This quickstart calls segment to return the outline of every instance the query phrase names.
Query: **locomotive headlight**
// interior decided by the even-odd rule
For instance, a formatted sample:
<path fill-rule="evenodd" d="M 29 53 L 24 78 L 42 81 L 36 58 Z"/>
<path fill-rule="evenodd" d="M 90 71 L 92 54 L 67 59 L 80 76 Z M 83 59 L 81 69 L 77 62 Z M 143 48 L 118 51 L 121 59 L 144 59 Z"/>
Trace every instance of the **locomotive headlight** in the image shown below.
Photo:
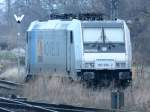
<path fill-rule="evenodd" d="M 85 65 L 85 68 L 94 68 L 94 63 L 90 62 L 87 62 L 83 65 Z"/>
<path fill-rule="evenodd" d="M 100 49 L 104 52 L 106 52 L 107 51 L 107 47 L 103 47 Z"/>
<path fill-rule="evenodd" d="M 116 62 L 116 67 L 119 68 L 125 68 L 126 67 L 126 63 L 124 62 Z"/>

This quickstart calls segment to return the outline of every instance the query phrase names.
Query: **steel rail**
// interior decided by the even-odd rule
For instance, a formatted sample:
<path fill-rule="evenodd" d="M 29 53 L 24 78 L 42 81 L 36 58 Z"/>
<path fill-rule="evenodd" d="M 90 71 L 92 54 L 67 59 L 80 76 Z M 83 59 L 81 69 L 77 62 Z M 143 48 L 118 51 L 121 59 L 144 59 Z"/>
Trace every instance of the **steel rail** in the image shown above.
<path fill-rule="evenodd" d="M 3 108 L 12 108 L 17 110 L 17 109 L 24 109 L 24 110 L 34 110 L 35 111 L 41 112 L 42 111 L 43 112 L 43 110 L 37 110 L 38 109 L 30 108 L 30 107 L 21 104 L 15 104 L 15 103 L 0 102 L 0 107 L 3 107 Z M 96 111 L 88 111 L 86 110 L 86 111 L 85 110 L 83 111 L 83 110 L 75 110 L 75 109 L 72 110 L 72 109 L 62 109 L 62 108 L 59 109 L 59 108 L 45 108 L 45 109 L 51 110 L 52 112 L 96 112 Z M 53 110 L 53 111 L 52 111 Z M 101 112 L 102 112 L 102 111 Z"/>
<path fill-rule="evenodd" d="M 12 90 L 16 90 L 16 89 L 12 87 L 8 87 L 7 85 L 1 85 L 0 83 L 0 89 Z"/>
<path fill-rule="evenodd" d="M 0 80 L 0 89 L 13 90 L 17 90 L 19 88 L 23 87 L 25 85 L 17 83 L 9 81 L 4 80 Z"/>
<path fill-rule="evenodd" d="M 98 109 L 90 108 L 76 107 L 69 105 L 58 105 L 54 104 L 38 103 L 36 102 L 22 101 L 9 99 L 1 97 L 0 98 L 0 107 L 10 108 L 19 109 L 24 109 L 33 110 L 39 112 L 111 112 L 105 109 Z"/>
<path fill-rule="evenodd" d="M 0 84 L 7 84 L 13 86 L 25 86 L 22 84 L 10 81 L 4 80 L 0 80 Z"/>
<path fill-rule="evenodd" d="M 22 102 L 33 105 L 41 106 L 48 109 L 49 108 L 62 112 L 110 112 L 114 111 L 125 112 L 138 112 L 136 111 L 132 110 L 128 110 L 118 109 L 120 110 L 116 109 L 118 110 L 114 109 L 100 109 L 92 108 L 78 107 L 70 105 L 58 104 L 53 104 L 41 103 L 37 102 L 25 101 L 20 101 Z"/>
<path fill-rule="evenodd" d="M 59 112 L 51 109 L 47 109 L 43 107 L 39 106 L 32 105 L 25 103 L 21 102 L 6 98 L 0 97 L 0 103 L 1 101 L 0 106 L 0 107 L 4 108 L 3 107 L 7 108 L 18 109 L 32 110 L 38 112 Z"/>
<path fill-rule="evenodd" d="M 21 100 L 15 99 L 10 99 L 2 97 L 0 97 L 0 108 L 2 108 L 6 110 L 8 109 L 9 110 L 5 112 L 10 112 L 9 109 L 14 109 L 19 110 L 17 109 L 24 110 L 28 110 L 30 112 L 30 111 L 41 112 L 119 112 L 117 111 L 122 112 L 139 112 L 137 111 L 126 110 L 106 109 L 99 109 L 93 108 L 77 107 L 69 105 L 65 105 L 49 104 L 45 103 L 33 102 Z"/>
<path fill-rule="evenodd" d="M 16 111 L 9 110 L 2 107 L 0 107 L 0 112 L 14 112 Z"/>
<path fill-rule="evenodd" d="M 102 112 L 108 112 L 108 110 L 106 111 L 106 109 L 99 109 L 91 108 L 79 107 L 68 105 L 58 104 L 54 104 L 40 103 L 36 102 L 24 101 L 20 101 L 22 102 L 33 105 L 41 106 L 47 108 L 51 108 L 55 110 L 60 111 L 60 110 L 64 112 L 94 112 L 98 111 Z"/>
<path fill-rule="evenodd" d="M 39 106 L 31 106 L 22 104 L 14 103 L 0 102 L 0 107 L 7 108 L 8 109 L 19 110 L 17 109 L 22 110 L 27 110 L 39 112 L 59 112 L 51 109 L 47 109 Z"/>

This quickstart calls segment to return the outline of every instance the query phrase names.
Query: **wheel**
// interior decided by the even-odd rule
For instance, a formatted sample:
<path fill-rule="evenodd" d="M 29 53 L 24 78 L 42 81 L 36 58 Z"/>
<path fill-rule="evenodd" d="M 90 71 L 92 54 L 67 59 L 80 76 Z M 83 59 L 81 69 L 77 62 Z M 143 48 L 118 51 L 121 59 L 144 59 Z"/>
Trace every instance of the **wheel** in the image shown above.
<path fill-rule="evenodd" d="M 25 78 L 25 82 L 29 82 L 31 79 L 32 75 L 27 75 Z"/>
<path fill-rule="evenodd" d="M 28 74 L 25 78 L 25 82 L 27 82 L 35 80 L 37 77 L 36 75 L 32 75 Z"/>
<path fill-rule="evenodd" d="M 129 86 L 130 86 L 132 81 L 130 80 L 121 80 L 120 83 L 120 87 L 121 85 L 124 89 L 125 88 Z"/>

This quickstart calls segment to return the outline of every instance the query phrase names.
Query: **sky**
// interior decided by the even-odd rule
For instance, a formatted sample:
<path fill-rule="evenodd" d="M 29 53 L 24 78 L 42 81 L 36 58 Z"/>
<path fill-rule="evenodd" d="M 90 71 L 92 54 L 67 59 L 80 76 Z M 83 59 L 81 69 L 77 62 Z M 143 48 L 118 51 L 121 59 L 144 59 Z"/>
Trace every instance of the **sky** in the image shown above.
<path fill-rule="evenodd" d="M 5 11 L 4 6 L 5 8 L 5 1 L 4 0 L 0 0 L 0 10 Z"/>
<path fill-rule="evenodd" d="M 4 4 L 4 0 L 0 0 L 0 5 L 3 4 Z"/>
<path fill-rule="evenodd" d="M 7 0 L 0 0 L 0 10 L 5 11 L 5 8 L 6 5 L 5 1 Z M 10 2 L 11 4 L 15 2 L 17 0 L 10 0 Z"/>

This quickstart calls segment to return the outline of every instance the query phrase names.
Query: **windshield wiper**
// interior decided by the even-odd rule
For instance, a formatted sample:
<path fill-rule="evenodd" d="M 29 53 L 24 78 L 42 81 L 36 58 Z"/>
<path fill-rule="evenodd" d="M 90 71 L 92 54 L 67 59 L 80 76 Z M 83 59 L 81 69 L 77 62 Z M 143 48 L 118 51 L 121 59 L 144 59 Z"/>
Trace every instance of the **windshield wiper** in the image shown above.
<path fill-rule="evenodd" d="M 100 39 L 101 37 L 103 44 L 104 47 L 106 45 L 106 41 L 108 41 L 107 43 L 109 44 L 108 48 L 111 49 L 112 47 L 116 47 L 115 46 L 111 40 L 110 42 L 106 36 L 104 27 L 102 27 L 101 35 Z M 99 43 L 100 43 L 99 40 L 97 45 L 99 46 L 97 48 L 98 50 L 102 48 L 101 47 Z M 106 40 L 106 39 L 107 39 L 108 40 Z"/>
<path fill-rule="evenodd" d="M 105 32 L 103 26 L 102 28 L 101 37 L 104 44 L 106 43 L 106 37 Z"/>
<path fill-rule="evenodd" d="M 102 40 L 102 42 L 105 46 L 106 42 L 106 37 L 105 32 L 103 26 L 102 28 L 101 35 L 98 39 L 97 44 L 97 49 L 100 50 L 101 48 L 100 44 L 100 40 Z"/>

